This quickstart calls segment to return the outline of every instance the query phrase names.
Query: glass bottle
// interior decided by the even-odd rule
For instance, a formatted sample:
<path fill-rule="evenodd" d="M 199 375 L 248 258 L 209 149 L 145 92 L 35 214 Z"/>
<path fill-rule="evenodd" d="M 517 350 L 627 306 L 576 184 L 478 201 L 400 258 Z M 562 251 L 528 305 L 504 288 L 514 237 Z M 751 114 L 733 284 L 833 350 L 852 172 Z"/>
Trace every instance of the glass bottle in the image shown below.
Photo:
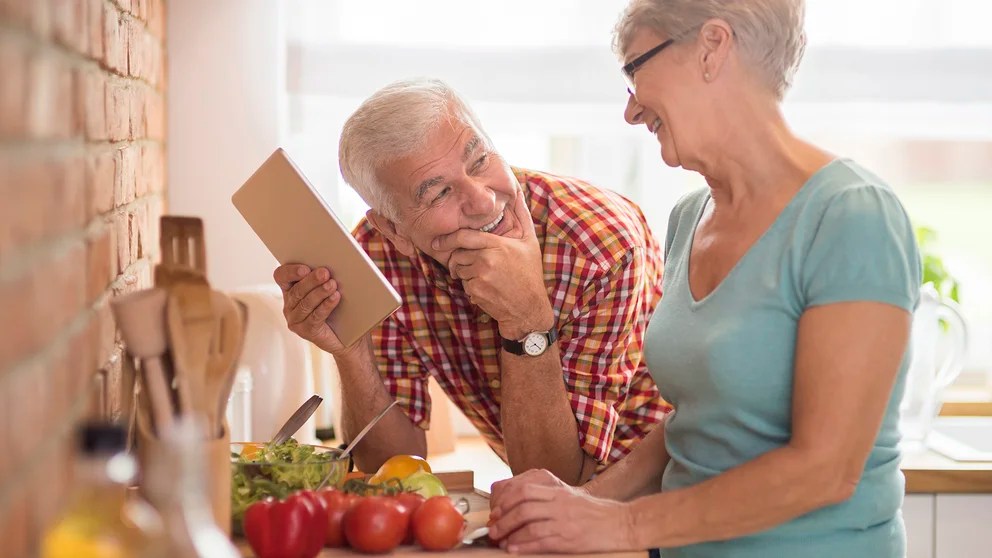
<path fill-rule="evenodd" d="M 150 556 L 154 534 L 147 531 L 157 526 L 157 518 L 153 510 L 135 499 L 129 498 L 127 488 L 135 477 L 138 467 L 133 457 L 125 452 L 126 433 L 120 425 L 106 423 L 90 422 L 81 425 L 78 434 L 78 451 L 75 459 L 72 483 L 73 488 L 68 504 L 60 518 L 45 535 L 42 544 L 42 558 L 125 558 Z"/>

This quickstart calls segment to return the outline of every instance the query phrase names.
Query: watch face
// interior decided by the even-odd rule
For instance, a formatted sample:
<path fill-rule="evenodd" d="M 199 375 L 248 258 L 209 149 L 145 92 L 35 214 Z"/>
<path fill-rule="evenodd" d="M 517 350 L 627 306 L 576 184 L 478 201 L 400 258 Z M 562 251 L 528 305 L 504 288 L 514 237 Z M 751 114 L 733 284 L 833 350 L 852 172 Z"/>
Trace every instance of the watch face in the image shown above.
<path fill-rule="evenodd" d="M 544 353 L 547 348 L 547 339 L 545 335 L 538 333 L 532 333 L 527 335 L 523 342 L 524 349 L 527 354 L 531 356 L 538 356 Z"/>

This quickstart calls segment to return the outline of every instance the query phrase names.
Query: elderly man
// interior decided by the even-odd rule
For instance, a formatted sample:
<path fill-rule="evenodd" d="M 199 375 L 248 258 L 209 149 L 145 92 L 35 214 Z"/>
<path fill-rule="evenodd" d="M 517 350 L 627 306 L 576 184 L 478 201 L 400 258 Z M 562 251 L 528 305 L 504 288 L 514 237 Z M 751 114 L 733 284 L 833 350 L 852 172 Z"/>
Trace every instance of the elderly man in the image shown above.
<path fill-rule="evenodd" d="M 661 420 L 668 408 L 645 369 L 641 347 L 646 323 L 660 296 L 662 264 L 659 248 L 639 209 L 625 198 L 575 179 L 510 167 L 495 150 L 474 113 L 452 88 L 437 80 L 414 80 L 390 84 L 365 101 L 344 125 L 338 156 L 343 176 L 372 208 L 353 234 L 403 298 L 402 307 L 355 346 L 343 346 L 324 322 L 347 292 L 339 292 L 331 269 L 284 264 L 273 273 L 284 294 L 284 313 L 291 330 L 335 356 L 342 382 L 342 421 L 346 436 L 352 436 L 395 398 L 399 403 L 354 451 L 357 464 L 371 472 L 392 454 L 425 454 L 430 411 L 427 381 L 431 375 L 515 473 L 542 467 L 577 485 L 625 454 Z"/>

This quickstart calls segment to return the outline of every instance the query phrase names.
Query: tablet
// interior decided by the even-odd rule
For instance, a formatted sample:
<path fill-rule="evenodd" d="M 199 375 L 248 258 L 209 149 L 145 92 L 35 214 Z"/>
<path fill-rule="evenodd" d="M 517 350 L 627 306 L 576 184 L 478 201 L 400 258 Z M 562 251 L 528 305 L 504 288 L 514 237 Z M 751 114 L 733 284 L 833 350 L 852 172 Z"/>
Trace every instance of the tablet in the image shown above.
<path fill-rule="evenodd" d="M 305 264 L 312 268 L 327 267 L 339 285 L 342 294 L 340 303 L 326 321 L 342 343 L 352 345 L 400 306 L 400 297 L 346 228 L 283 150 L 279 147 L 232 196 L 232 202 L 264 244 L 281 264 L 294 263 Z"/>

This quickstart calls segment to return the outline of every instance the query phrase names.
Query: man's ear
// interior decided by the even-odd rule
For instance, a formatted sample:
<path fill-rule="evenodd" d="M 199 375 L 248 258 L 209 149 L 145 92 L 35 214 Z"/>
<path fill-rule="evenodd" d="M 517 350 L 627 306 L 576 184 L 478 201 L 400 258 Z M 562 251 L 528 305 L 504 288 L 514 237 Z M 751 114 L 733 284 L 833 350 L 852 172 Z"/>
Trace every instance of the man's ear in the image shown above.
<path fill-rule="evenodd" d="M 374 210 L 370 209 L 366 212 L 366 217 L 373 227 L 377 230 L 404 255 L 411 258 L 416 257 L 416 248 L 409 238 L 398 232 L 394 222 Z"/>

